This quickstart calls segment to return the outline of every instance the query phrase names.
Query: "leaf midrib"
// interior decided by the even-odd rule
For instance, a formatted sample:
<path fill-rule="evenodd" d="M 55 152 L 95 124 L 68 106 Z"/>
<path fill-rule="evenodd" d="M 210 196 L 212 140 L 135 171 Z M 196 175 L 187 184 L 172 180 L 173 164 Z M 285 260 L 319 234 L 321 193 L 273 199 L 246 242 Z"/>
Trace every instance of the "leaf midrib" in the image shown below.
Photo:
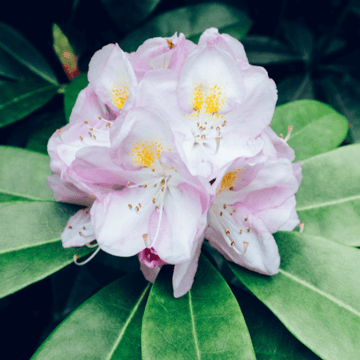
<path fill-rule="evenodd" d="M 60 236 L 59 238 L 56 238 L 33 244 L 26 246 L 28 245 L 24 245 L 19 247 L 2 250 L 0 250 L 0 256 L 1 256 L 8 253 L 20 251 L 29 249 L 34 248 L 48 244 L 54 243 L 61 240 Z"/>
<path fill-rule="evenodd" d="M 0 105 L 0 111 L 8 106 L 14 105 L 24 99 L 29 98 L 38 93 L 43 92 L 46 90 L 50 89 L 54 89 L 57 88 L 53 85 L 47 85 L 47 86 L 28 92 L 27 92 L 24 94 L 14 98 Z"/>
<path fill-rule="evenodd" d="M 192 332 L 194 337 L 195 347 L 197 353 L 198 359 L 201 359 L 200 350 L 199 351 L 198 341 L 195 328 L 195 324 L 193 312 L 192 305 L 191 289 L 189 292 L 189 305 L 191 318 L 192 324 Z"/>
<path fill-rule="evenodd" d="M 338 299 L 327 293 L 317 288 L 311 284 L 291 274 L 280 268 L 279 271 L 282 274 L 288 277 L 302 285 L 319 294 L 325 297 L 334 303 L 343 308 L 349 311 L 354 314 L 360 318 L 360 312 L 359 312 L 350 306 L 344 303 Z"/>
<path fill-rule="evenodd" d="M 150 283 L 148 283 L 138 300 L 132 311 L 131 311 L 129 316 L 123 327 L 121 332 L 119 334 L 118 338 L 114 344 L 114 345 L 109 355 L 106 359 L 108 360 L 112 360 L 111 359 L 123 336 L 127 328 L 135 314 L 139 306 L 147 291 L 150 286 Z"/>
<path fill-rule="evenodd" d="M 0 194 L 12 195 L 13 196 L 21 197 L 25 199 L 24 201 L 31 201 L 48 202 L 55 202 L 55 200 L 49 199 L 42 199 L 34 197 L 33 197 L 30 195 L 25 195 L 13 192 L 10 192 L 0 188 Z M 0 203 L 1 205 L 1 201 Z"/>
<path fill-rule="evenodd" d="M 324 207 L 339 204 L 344 203 L 349 201 L 356 200 L 360 199 L 360 195 L 354 195 L 356 196 L 346 197 L 341 199 L 325 202 L 307 206 L 305 207 L 295 209 L 298 211 L 304 211 L 316 208 Z"/>

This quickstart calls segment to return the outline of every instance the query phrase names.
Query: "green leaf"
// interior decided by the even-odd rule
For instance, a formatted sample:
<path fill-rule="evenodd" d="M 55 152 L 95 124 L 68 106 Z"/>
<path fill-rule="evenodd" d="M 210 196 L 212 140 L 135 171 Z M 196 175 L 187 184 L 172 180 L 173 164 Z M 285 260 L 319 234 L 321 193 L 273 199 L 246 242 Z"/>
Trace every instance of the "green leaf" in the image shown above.
<path fill-rule="evenodd" d="M 137 272 L 115 281 L 94 295 L 66 318 L 50 335 L 37 351 L 31 359 L 36 360 L 44 359 L 49 360 L 73 359 L 77 358 L 82 359 L 141 359 L 141 323 L 150 284 L 146 282 L 141 272 Z"/>
<path fill-rule="evenodd" d="M 168 37 L 173 36 L 175 32 L 182 33 L 190 40 L 197 42 L 202 32 L 211 27 L 217 27 L 220 33 L 227 33 L 240 39 L 244 36 L 251 26 L 252 22 L 245 12 L 233 7 L 224 4 L 212 3 L 205 3 L 173 10 L 163 14 L 159 15 L 131 33 L 120 42 L 120 46 L 124 51 L 131 52 L 136 50 L 143 42 L 149 38 L 158 37 Z"/>
<path fill-rule="evenodd" d="M 303 178 L 302 183 L 296 196 L 297 204 L 297 212 L 301 221 L 305 223 L 304 230 L 304 234 L 318 235 L 337 242 L 352 246 L 360 246 L 360 166 L 360 144 L 339 147 L 341 148 L 308 159 L 302 162 L 302 170 Z"/>
<path fill-rule="evenodd" d="M 345 118 L 328 105 L 314 100 L 299 100 L 276 107 L 274 115 L 271 124 L 271 128 L 278 134 L 286 135 L 288 126 L 292 126 L 293 128 L 290 138 L 288 141 L 289 146 L 295 150 L 295 161 L 303 160 L 321 153 L 329 151 L 340 145 L 346 136 L 348 129 L 348 125 Z"/>
<path fill-rule="evenodd" d="M 64 105 L 65 115 L 68 122 L 72 111 L 79 93 L 82 90 L 88 85 L 87 74 L 83 73 L 78 76 L 70 83 L 66 85 L 64 99 Z"/>
<path fill-rule="evenodd" d="M 239 289 L 232 288 L 235 295 L 244 315 L 245 320 L 248 327 L 254 348 L 257 360 L 319 360 L 320 358 L 293 336 L 279 320 L 253 295 Z M 234 277 L 233 271 L 229 270 Z"/>
<path fill-rule="evenodd" d="M 53 201 L 53 196 L 52 192 L 47 186 L 47 176 L 52 175 L 49 166 L 50 157 L 38 153 L 18 148 L 6 146 L 0 146 L 0 194 L 15 197 L 23 198 L 26 200 L 42 200 Z"/>
<path fill-rule="evenodd" d="M 44 105 L 57 93 L 58 87 L 41 81 L 39 82 L 28 81 L 19 83 L 9 82 L 0 86 L 0 127 L 6 126 L 23 118 Z"/>
<path fill-rule="evenodd" d="M 329 76 L 321 82 L 323 90 L 330 104 L 339 111 L 344 114 L 351 124 L 349 132 L 352 142 L 360 142 L 360 100 L 359 102 L 360 94 L 360 80 L 359 80 L 352 76 L 348 76 L 341 78 L 333 76 Z"/>
<path fill-rule="evenodd" d="M 43 117 L 42 121 L 39 127 L 35 131 L 31 133 L 26 144 L 26 149 L 40 152 L 46 154 L 48 153 L 47 148 L 47 144 L 50 138 L 56 130 L 66 125 L 66 121 L 63 109 L 60 111 L 49 114 L 45 114 L 48 116 Z"/>
<path fill-rule="evenodd" d="M 249 334 L 238 304 L 226 282 L 205 257 L 201 256 L 199 260 L 199 265 L 192 288 L 187 294 L 177 299 L 173 297 L 172 279 L 171 281 L 173 267 L 163 266 L 151 290 L 144 314 L 142 328 L 142 351 L 143 359 L 184 359 L 201 359 L 205 360 L 216 359 L 255 359 L 254 353 Z"/>
<path fill-rule="evenodd" d="M 60 236 L 68 220 L 80 207 L 76 206 L 52 202 L 21 201 L 19 202 L 0 202 L 0 266 L 1 270 L 0 281 L 0 297 L 6 296 L 59 270 L 73 261 L 73 255 L 77 252 L 81 257 L 93 249 L 82 249 L 80 255 L 78 249 L 63 249 Z"/>
<path fill-rule="evenodd" d="M 125 2 L 121 2 L 114 0 L 100 0 L 105 7 L 111 17 L 115 22 L 119 29 L 127 32 L 141 22 L 151 14 L 162 0 L 136 0 Z"/>
<path fill-rule="evenodd" d="M 357 358 L 360 350 L 360 269 L 358 265 L 360 260 L 360 251 L 319 237 L 309 236 L 294 232 L 278 232 L 275 236 L 278 245 L 281 258 L 281 266 L 278 274 L 274 276 L 264 276 L 229 263 L 235 274 L 244 285 L 269 308 L 298 339 L 323 359 L 353 360 Z"/>
<path fill-rule="evenodd" d="M 266 36 L 253 35 L 249 36 L 245 36 L 242 40 L 248 59 L 251 64 L 272 64 L 295 61 L 300 61 L 301 57 L 295 53 L 286 45 L 274 38 L 268 37 Z"/>
<path fill-rule="evenodd" d="M 58 83 L 55 75 L 48 63 L 40 53 L 19 33 L 8 25 L 0 22 L 0 48 L 9 54 L 13 59 L 29 69 L 30 70 L 47 81 L 57 85 Z"/>
<path fill-rule="evenodd" d="M 296 75 L 287 77 L 286 79 L 277 84 L 278 94 L 278 98 L 277 105 L 283 104 L 289 102 L 302 99 L 315 99 L 314 86 L 313 82 L 311 78 L 310 74 L 306 74 L 302 75 Z"/>

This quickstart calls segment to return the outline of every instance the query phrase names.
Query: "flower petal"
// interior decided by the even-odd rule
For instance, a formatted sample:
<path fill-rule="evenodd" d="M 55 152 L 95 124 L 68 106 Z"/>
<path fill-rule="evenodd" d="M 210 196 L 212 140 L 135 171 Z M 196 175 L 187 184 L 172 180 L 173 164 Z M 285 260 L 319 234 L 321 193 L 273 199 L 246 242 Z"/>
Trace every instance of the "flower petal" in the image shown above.
<path fill-rule="evenodd" d="M 201 248 L 204 238 L 203 233 L 199 238 L 194 245 L 191 259 L 187 262 L 180 264 L 176 264 L 174 268 L 173 277 L 173 285 L 174 297 L 178 298 L 184 295 L 191 289 L 198 266 L 198 262 L 201 250 Z"/>
<path fill-rule="evenodd" d="M 115 114 L 119 114 L 122 110 L 126 111 L 131 108 L 134 101 L 135 92 L 135 88 L 137 84 L 137 80 L 133 69 L 124 52 L 119 48 L 118 44 L 110 44 L 105 46 L 94 54 L 90 62 L 89 67 L 88 78 L 100 100 L 110 108 Z"/>
<path fill-rule="evenodd" d="M 140 269 L 142 272 L 146 280 L 152 283 L 154 283 L 155 280 L 157 276 L 160 271 L 162 266 L 161 265 L 154 268 L 150 268 L 145 265 L 144 263 L 140 262 Z"/>
<path fill-rule="evenodd" d="M 150 214 L 154 211 L 153 207 L 146 203 L 149 197 L 149 189 L 137 188 L 130 189 L 126 188 L 121 191 L 116 191 L 108 194 L 102 201 L 96 200 L 91 210 L 93 228 L 94 228 L 97 240 L 101 249 L 113 255 L 120 256 L 133 256 L 143 250 L 145 246 L 143 235 L 147 234 Z M 136 208 L 139 202 L 143 205 L 137 213 Z M 131 203 L 131 209 L 128 207 Z"/>
<path fill-rule="evenodd" d="M 93 228 L 91 224 L 90 215 L 90 207 L 80 210 L 74 215 L 70 218 L 61 236 L 62 243 L 64 248 L 75 247 L 79 247 L 84 245 L 96 239 L 95 234 Z"/>

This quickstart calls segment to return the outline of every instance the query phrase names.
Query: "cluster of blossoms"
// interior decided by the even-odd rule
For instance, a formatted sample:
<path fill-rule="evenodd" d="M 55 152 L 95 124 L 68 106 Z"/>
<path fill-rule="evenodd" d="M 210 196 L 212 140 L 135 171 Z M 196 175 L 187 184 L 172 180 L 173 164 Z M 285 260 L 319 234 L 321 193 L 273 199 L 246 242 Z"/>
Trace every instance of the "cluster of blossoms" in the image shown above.
<path fill-rule="evenodd" d="M 153 282 L 162 264 L 175 264 L 173 278 L 174 297 L 181 297 L 191 288 L 196 270 L 201 247 L 205 238 L 227 259 L 259 273 L 270 275 L 278 273 L 280 259 L 277 246 L 272 234 L 279 230 L 292 230 L 300 223 L 295 208 L 295 194 L 301 181 L 301 163 L 292 164 L 294 152 L 283 139 L 275 134 L 270 126 L 277 98 L 276 86 L 263 68 L 249 65 L 242 43 L 212 27 L 203 33 L 197 45 L 177 34 L 170 38 L 155 38 L 147 40 L 137 51 L 130 54 L 123 52 L 117 44 L 110 44 L 95 53 L 90 62 L 88 76 L 89 84 L 79 95 L 72 111 L 69 124 L 58 130 L 49 140 L 50 167 L 54 174 L 48 178 L 48 185 L 53 191 L 55 200 L 86 206 L 71 217 L 61 237 L 64 247 L 95 246 L 111 254 L 126 257 L 138 254 L 142 271 L 148 280 Z"/>

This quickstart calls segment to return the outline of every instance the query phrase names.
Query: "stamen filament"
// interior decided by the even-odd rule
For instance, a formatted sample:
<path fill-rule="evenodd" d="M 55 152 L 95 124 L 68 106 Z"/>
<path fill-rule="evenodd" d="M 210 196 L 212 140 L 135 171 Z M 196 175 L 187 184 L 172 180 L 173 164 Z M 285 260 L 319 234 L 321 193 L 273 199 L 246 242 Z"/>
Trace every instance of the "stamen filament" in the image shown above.
<path fill-rule="evenodd" d="M 79 266 L 85 265 L 86 264 L 94 258 L 100 250 L 100 246 L 99 248 L 95 250 L 89 258 L 82 262 L 78 262 L 78 255 L 76 254 L 74 254 L 74 263 Z"/>

